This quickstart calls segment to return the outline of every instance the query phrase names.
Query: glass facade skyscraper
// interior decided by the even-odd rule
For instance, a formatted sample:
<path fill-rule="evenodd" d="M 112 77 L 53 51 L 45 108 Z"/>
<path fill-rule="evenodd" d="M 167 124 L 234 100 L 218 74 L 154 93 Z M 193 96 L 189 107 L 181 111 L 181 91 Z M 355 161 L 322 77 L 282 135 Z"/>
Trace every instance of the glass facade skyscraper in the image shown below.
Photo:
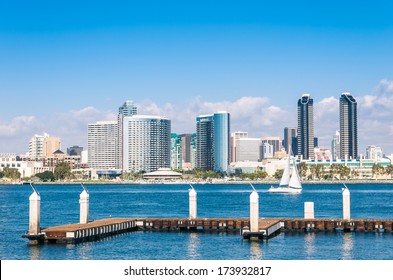
<path fill-rule="evenodd" d="M 226 172 L 228 168 L 230 157 L 230 115 L 226 112 L 219 112 L 212 115 L 205 115 L 197 117 L 196 121 L 197 123 L 197 167 L 206 170 L 211 170 L 223 172 Z"/>
<path fill-rule="evenodd" d="M 124 103 L 120 108 L 119 106 L 118 115 L 118 136 L 116 148 L 117 166 L 118 169 L 124 169 L 123 162 L 122 157 L 123 159 L 123 121 L 124 117 L 136 115 L 137 113 L 137 108 L 135 104 L 130 100 L 128 100 L 124 102 Z"/>
<path fill-rule="evenodd" d="M 230 117 L 229 113 L 225 112 L 218 112 L 213 115 L 214 129 L 214 171 L 226 172 L 228 168 L 230 161 Z"/>
<path fill-rule="evenodd" d="M 340 101 L 340 155 L 343 160 L 345 157 L 355 159 L 358 157 L 358 147 L 357 124 L 357 103 L 353 96 L 350 93 L 346 92 L 341 94 Z"/>
<path fill-rule="evenodd" d="M 197 152 L 196 159 L 196 167 L 205 170 L 213 170 L 214 166 L 214 128 L 213 115 L 204 115 L 196 117 L 196 133 L 197 131 L 196 140 L 196 146 L 197 144 L 196 151 Z"/>
<path fill-rule="evenodd" d="M 298 149 L 297 154 L 302 156 L 304 160 L 305 159 L 314 159 L 314 132 L 313 109 L 313 99 L 311 99 L 309 94 L 303 94 L 301 98 L 298 101 L 298 133 L 297 131 Z"/>

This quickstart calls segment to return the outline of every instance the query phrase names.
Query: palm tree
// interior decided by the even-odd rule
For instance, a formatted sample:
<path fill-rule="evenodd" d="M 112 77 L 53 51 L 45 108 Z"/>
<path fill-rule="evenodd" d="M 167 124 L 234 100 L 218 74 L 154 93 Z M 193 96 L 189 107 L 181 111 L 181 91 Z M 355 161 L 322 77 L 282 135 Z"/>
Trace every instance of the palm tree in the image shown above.
<path fill-rule="evenodd" d="M 385 170 L 386 174 L 390 175 L 392 179 L 393 177 L 393 165 L 391 164 L 387 166 Z"/>

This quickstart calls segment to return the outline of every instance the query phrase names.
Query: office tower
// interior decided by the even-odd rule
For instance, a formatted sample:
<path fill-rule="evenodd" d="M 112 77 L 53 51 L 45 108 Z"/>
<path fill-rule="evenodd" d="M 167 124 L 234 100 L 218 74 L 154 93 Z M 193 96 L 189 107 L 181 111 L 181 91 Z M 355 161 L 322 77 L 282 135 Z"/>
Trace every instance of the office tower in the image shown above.
<path fill-rule="evenodd" d="M 67 148 L 67 154 L 71 156 L 81 156 L 83 149 L 83 147 L 78 146 L 74 145 L 74 146 Z"/>
<path fill-rule="evenodd" d="M 261 137 L 262 143 L 267 143 L 271 145 L 273 149 L 272 152 L 274 156 L 274 153 L 281 150 L 281 141 L 280 137 Z"/>
<path fill-rule="evenodd" d="M 262 159 L 274 158 L 274 150 L 273 145 L 270 144 L 266 142 L 263 142 L 261 148 L 261 155 Z"/>
<path fill-rule="evenodd" d="M 301 98 L 298 101 L 298 129 L 297 133 L 298 145 L 298 149 L 297 154 L 301 156 L 304 159 L 314 159 L 314 132 L 313 109 L 313 99 L 311 99 L 309 94 L 303 94 Z"/>
<path fill-rule="evenodd" d="M 284 138 L 283 145 L 287 153 L 289 152 L 289 148 L 291 148 L 291 153 L 295 155 L 295 154 L 292 148 L 292 143 L 293 143 L 292 139 L 296 137 L 296 128 L 291 128 L 285 127 L 284 130 Z"/>
<path fill-rule="evenodd" d="M 30 140 L 29 143 L 29 155 L 30 159 L 35 160 L 41 160 L 43 156 L 43 150 L 44 136 L 35 134 Z"/>
<path fill-rule="evenodd" d="M 318 138 L 319 137 L 314 137 L 314 148 L 319 147 Z"/>
<path fill-rule="evenodd" d="M 381 161 L 381 160 L 383 156 L 382 148 L 374 145 L 369 145 L 366 150 L 366 159 L 371 159 L 377 162 Z"/>
<path fill-rule="evenodd" d="M 113 169 L 118 169 L 117 145 L 118 141 L 118 121 L 102 121 L 92 124 L 88 124 L 88 164 L 89 168 L 104 170 Z"/>
<path fill-rule="evenodd" d="M 197 168 L 197 134 L 195 133 L 191 135 L 190 151 L 191 169 Z"/>
<path fill-rule="evenodd" d="M 135 104 L 131 100 L 127 100 L 120 108 L 119 106 L 118 115 L 118 138 L 116 148 L 117 156 L 116 154 L 117 160 L 117 168 L 123 170 L 123 164 L 122 160 L 123 156 L 123 121 L 124 117 L 136 115 L 137 113 L 137 108 Z"/>
<path fill-rule="evenodd" d="M 298 141 L 297 136 L 296 136 L 292 138 L 292 155 L 296 156 L 297 154 L 298 156 Z"/>
<path fill-rule="evenodd" d="M 44 133 L 44 135 L 35 135 L 30 139 L 29 144 L 29 155 L 30 159 L 35 160 L 41 160 L 44 158 L 51 157 L 55 151 L 60 150 L 61 148 L 61 139 L 57 137 L 50 137 L 48 134 Z"/>
<path fill-rule="evenodd" d="M 171 165 L 170 163 L 171 169 L 176 169 L 181 170 L 182 168 L 182 161 L 183 156 L 182 151 L 182 137 L 179 135 L 175 133 L 172 133 L 171 136 Z"/>
<path fill-rule="evenodd" d="M 335 135 L 332 140 L 332 156 L 333 160 L 336 160 L 341 158 L 340 155 L 340 132 L 338 131 L 336 131 Z"/>
<path fill-rule="evenodd" d="M 262 159 L 261 154 L 261 148 L 262 142 L 260 138 L 240 138 L 236 140 L 236 156 L 237 162 L 248 161 L 252 161 L 254 162 L 259 161 Z"/>
<path fill-rule="evenodd" d="M 123 117 L 123 160 L 124 172 L 138 173 L 139 172 L 149 172 L 158 170 L 160 168 L 170 168 L 171 160 L 171 122 L 169 119 L 157 116 L 134 115 L 132 116 Z"/>
<path fill-rule="evenodd" d="M 346 92 L 341 94 L 340 101 L 340 155 L 342 159 L 349 158 L 356 159 L 358 155 L 358 150 L 357 127 L 357 103 L 353 96 L 350 93 Z"/>
<path fill-rule="evenodd" d="M 226 172 L 229 164 L 230 156 L 230 114 L 226 112 L 219 112 L 211 115 L 203 115 L 196 118 L 197 136 L 196 135 L 197 145 L 197 154 L 196 161 L 197 167 L 206 170 L 211 170 L 223 172 Z"/>
<path fill-rule="evenodd" d="M 238 161 L 236 157 L 236 141 L 239 139 L 244 138 L 248 138 L 248 132 L 247 132 L 238 131 L 236 132 L 231 133 L 230 143 L 231 147 L 231 151 L 230 155 L 231 157 L 230 162 L 236 162 Z"/>
<path fill-rule="evenodd" d="M 214 171 L 227 172 L 228 166 L 230 162 L 230 117 L 229 113 L 225 112 L 218 112 L 213 115 L 214 129 Z"/>
<path fill-rule="evenodd" d="M 181 141 L 181 149 L 182 169 L 185 170 L 191 170 L 192 168 L 192 146 L 191 148 L 192 140 L 192 134 L 182 134 L 180 135 Z"/>
<path fill-rule="evenodd" d="M 214 170 L 214 126 L 213 115 L 203 115 L 196 118 L 196 153 L 197 151 L 196 160 L 196 167 L 205 170 Z"/>

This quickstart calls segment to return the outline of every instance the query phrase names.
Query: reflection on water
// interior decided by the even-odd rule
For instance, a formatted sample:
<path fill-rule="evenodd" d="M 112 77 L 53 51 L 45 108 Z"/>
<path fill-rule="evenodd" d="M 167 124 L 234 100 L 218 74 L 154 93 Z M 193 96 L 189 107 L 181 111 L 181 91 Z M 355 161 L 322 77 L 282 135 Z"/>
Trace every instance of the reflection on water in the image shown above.
<path fill-rule="evenodd" d="M 92 259 L 92 250 L 93 242 L 87 242 L 83 243 L 77 245 L 79 246 L 74 246 L 74 248 L 77 248 L 78 252 L 79 260 L 83 260 Z M 72 250 L 73 245 L 69 245 L 69 248 L 67 245 L 67 249 L 71 249 Z"/>
<path fill-rule="evenodd" d="M 30 252 L 29 250 L 30 256 L 30 260 L 39 260 L 41 259 L 41 255 L 40 246 L 38 245 L 31 245 L 30 247 L 29 245 Z"/>
<path fill-rule="evenodd" d="M 344 235 L 343 233 L 343 238 L 342 255 L 342 259 L 347 260 L 353 259 L 352 258 L 353 249 L 354 243 L 354 234 L 350 233 L 345 233 Z"/>
<path fill-rule="evenodd" d="M 199 247 L 200 249 L 200 238 L 198 234 L 199 233 L 189 233 L 188 242 L 188 255 L 189 259 L 198 259 L 200 258 L 200 254 L 198 250 Z"/>
<path fill-rule="evenodd" d="M 315 233 L 312 232 L 310 233 L 305 234 L 304 245 L 305 251 L 307 258 L 308 259 L 312 259 L 314 254 L 315 254 Z"/>
<path fill-rule="evenodd" d="M 262 259 L 262 255 L 261 242 L 259 241 L 250 241 L 250 259 L 253 260 L 260 260 Z"/>

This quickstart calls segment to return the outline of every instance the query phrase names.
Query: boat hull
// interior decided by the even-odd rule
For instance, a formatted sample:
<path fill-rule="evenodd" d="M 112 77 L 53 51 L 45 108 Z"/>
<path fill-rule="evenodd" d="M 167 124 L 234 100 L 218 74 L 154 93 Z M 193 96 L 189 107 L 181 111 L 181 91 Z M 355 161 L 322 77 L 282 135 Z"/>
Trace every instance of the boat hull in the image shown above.
<path fill-rule="evenodd" d="M 268 192 L 275 193 L 285 193 L 296 194 L 300 194 L 302 191 L 301 187 L 300 189 L 299 189 L 287 187 L 274 187 L 272 186 L 268 191 Z"/>

